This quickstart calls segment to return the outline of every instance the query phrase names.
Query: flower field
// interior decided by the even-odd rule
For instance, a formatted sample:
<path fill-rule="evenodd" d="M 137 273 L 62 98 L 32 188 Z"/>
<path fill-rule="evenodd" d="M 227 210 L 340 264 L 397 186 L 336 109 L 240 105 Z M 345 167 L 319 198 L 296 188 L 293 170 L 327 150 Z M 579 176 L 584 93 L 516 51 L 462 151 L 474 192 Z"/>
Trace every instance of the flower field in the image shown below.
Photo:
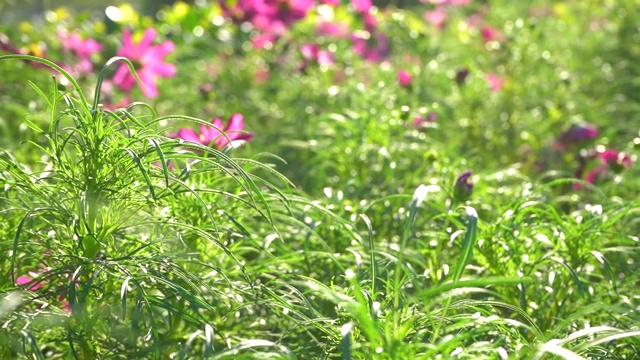
<path fill-rule="evenodd" d="M 473 0 L 374 1 L 368 0 L 200 0 L 174 3 L 150 12 L 125 3 L 95 11 L 53 7 L 27 21 L 0 24 L 0 359 L 636 359 L 640 357 L 640 64 L 640 5 L 634 0 L 555 1 Z"/>

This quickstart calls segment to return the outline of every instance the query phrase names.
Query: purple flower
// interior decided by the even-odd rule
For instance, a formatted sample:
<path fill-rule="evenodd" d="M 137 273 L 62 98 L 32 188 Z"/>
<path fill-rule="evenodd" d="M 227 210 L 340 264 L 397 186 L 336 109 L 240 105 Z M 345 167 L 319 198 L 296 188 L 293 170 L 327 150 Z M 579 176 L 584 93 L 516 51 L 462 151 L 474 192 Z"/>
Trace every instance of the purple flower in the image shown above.
<path fill-rule="evenodd" d="M 460 85 L 464 84 L 469 74 L 469 69 L 467 68 L 462 68 L 456 72 L 455 80 L 458 85 Z"/>
<path fill-rule="evenodd" d="M 463 202 L 470 198 L 473 191 L 473 186 L 475 185 L 471 181 L 472 171 L 468 170 L 460 175 L 456 180 L 454 186 L 454 202 Z"/>
<path fill-rule="evenodd" d="M 123 42 L 121 47 L 116 54 L 127 58 L 134 64 L 137 73 L 143 85 L 141 90 L 145 96 L 154 97 L 158 96 L 158 90 L 156 84 L 157 77 L 170 77 L 175 74 L 176 70 L 174 65 L 164 62 L 163 59 L 174 50 L 174 45 L 172 41 L 167 41 L 155 46 L 151 46 L 157 34 L 155 29 L 149 28 L 144 32 L 144 36 L 139 43 L 133 43 L 130 29 L 125 29 L 123 33 Z M 131 90 L 136 81 L 133 75 L 126 64 L 122 63 L 116 71 L 112 82 L 123 90 L 127 91 Z"/>
<path fill-rule="evenodd" d="M 213 146 L 218 149 L 221 149 L 228 145 L 230 141 L 241 140 L 249 142 L 253 138 L 253 134 L 242 132 L 244 128 L 243 114 L 236 113 L 231 116 L 227 125 L 225 127 L 221 119 L 215 118 L 212 122 L 213 126 L 201 125 L 199 134 L 192 129 L 188 128 L 184 128 L 179 130 L 175 137 L 188 141 L 207 146 Z M 225 132 L 226 137 L 221 133 L 219 129 Z"/>
<path fill-rule="evenodd" d="M 410 87 L 412 83 L 412 78 L 411 74 L 407 71 L 402 69 L 398 71 L 397 76 L 399 85 L 406 88 Z"/>
<path fill-rule="evenodd" d="M 588 123 L 573 124 L 569 129 L 561 133 L 557 139 L 557 143 L 558 147 L 563 148 L 566 146 L 575 145 L 595 138 L 598 134 L 597 128 L 593 125 Z"/>
<path fill-rule="evenodd" d="M 386 35 L 379 33 L 372 34 L 368 32 L 362 32 L 364 33 L 357 32 L 352 35 L 353 49 L 355 53 L 367 61 L 374 62 L 382 62 L 389 54 L 389 43 L 388 38 Z"/>

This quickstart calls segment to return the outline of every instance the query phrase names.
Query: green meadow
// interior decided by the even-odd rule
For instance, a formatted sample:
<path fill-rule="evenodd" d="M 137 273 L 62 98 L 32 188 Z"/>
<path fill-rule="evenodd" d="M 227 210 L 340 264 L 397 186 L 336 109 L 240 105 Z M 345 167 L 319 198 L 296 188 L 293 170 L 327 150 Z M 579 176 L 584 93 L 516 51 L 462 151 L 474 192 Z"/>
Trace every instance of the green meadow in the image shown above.
<path fill-rule="evenodd" d="M 177 2 L 151 14 L 127 3 L 88 11 L 44 3 L 43 11 L 28 20 L 0 23 L 0 359 L 635 359 L 640 357 L 640 167 L 640 4 L 634 0 L 553 1 L 549 0 L 423 0 L 372 4 L 370 0 L 223 0 Z"/>

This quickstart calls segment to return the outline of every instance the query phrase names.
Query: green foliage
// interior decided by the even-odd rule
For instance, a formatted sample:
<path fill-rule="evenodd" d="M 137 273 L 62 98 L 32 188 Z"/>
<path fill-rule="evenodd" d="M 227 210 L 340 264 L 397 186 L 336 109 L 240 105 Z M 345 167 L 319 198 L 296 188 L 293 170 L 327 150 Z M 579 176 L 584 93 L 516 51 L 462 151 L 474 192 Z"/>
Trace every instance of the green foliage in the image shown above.
<path fill-rule="evenodd" d="M 577 2 L 491 0 L 447 9 L 447 25 L 440 29 L 424 21 L 423 13 L 436 7 L 428 2 L 403 9 L 390 8 L 374 11 L 380 30 L 390 38 L 391 56 L 382 64 L 364 61 L 353 52 L 351 38 L 315 34 L 320 12 L 313 12 L 265 49 L 252 47 L 256 32 L 223 19 L 218 3 L 168 6 L 151 18 L 120 7 L 124 20 L 49 10 L 41 29 L 27 23 L 1 29 L 18 47 L 32 54 L 0 55 L 0 250 L 6 256 L 0 257 L 0 358 L 237 359 L 414 359 L 455 358 L 490 359 L 634 359 L 640 354 L 638 277 L 639 167 L 614 164 L 592 182 L 576 174 L 583 160 L 585 173 L 599 167 L 588 155 L 614 148 L 638 163 L 638 54 L 640 48 L 637 5 L 633 0 Z M 129 94 L 112 85 L 114 70 L 123 63 L 135 74 L 141 64 L 116 56 L 123 28 L 132 27 L 136 36 L 151 25 L 177 46 L 168 61 L 177 65 L 177 75 L 159 80 L 159 97 L 144 100 L 137 84 Z M 217 148 L 179 139 L 177 129 L 208 127 L 214 117 L 228 118 L 231 113 L 243 113 L 252 143 Z M 83 36 L 100 39 L 103 49 L 89 60 L 100 69 L 84 74 L 60 65 L 72 61 L 56 31 L 76 28 Z M 559 134 L 584 121 L 596 125 L 598 136 L 577 144 L 559 144 Z M 304 64 L 299 46 L 312 43 L 332 52 L 334 65 Z M 333 18 L 352 30 L 363 28 L 362 17 L 345 5 L 332 10 Z M 494 27 L 502 37 L 487 42 L 482 39 L 481 25 Z M 506 81 L 499 91 L 491 91 L 486 75 L 494 73 Z M 410 86 L 399 85 L 396 73 L 403 68 L 414 77 Z M 468 184 L 457 177 L 472 169 Z"/>

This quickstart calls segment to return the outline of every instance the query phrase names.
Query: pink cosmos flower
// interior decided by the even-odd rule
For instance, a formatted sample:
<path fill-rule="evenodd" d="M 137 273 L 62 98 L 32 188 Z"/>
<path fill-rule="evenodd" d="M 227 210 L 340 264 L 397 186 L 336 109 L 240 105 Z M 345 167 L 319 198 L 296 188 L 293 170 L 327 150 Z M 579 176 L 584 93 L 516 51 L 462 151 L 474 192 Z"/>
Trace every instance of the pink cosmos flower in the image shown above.
<path fill-rule="evenodd" d="M 399 70 L 397 74 L 398 82 L 401 87 L 403 87 L 407 88 L 411 86 L 412 82 L 412 77 L 410 73 L 405 70 Z"/>
<path fill-rule="evenodd" d="M 255 49 L 264 49 L 271 45 L 277 40 L 278 36 L 274 33 L 262 33 L 255 36 L 252 40 L 252 44 Z"/>
<path fill-rule="evenodd" d="M 236 22 L 241 23 L 246 21 L 250 22 L 259 30 L 278 35 L 280 35 L 293 23 L 304 18 L 313 7 L 314 3 L 313 0 L 238 0 L 234 2 L 233 6 L 229 6 L 228 1 L 222 1 L 221 6 L 225 15 L 233 18 Z"/>
<path fill-rule="evenodd" d="M 45 284 L 45 281 L 35 281 L 40 274 L 47 271 L 42 264 L 43 268 L 40 272 L 32 271 L 29 272 L 25 275 L 20 276 L 15 279 L 16 285 L 20 286 L 24 286 L 29 285 L 27 290 L 32 292 L 36 292 L 42 288 Z M 60 307 L 68 313 L 71 313 L 71 308 L 68 300 L 66 300 L 64 296 L 61 295 L 57 297 L 60 302 Z"/>
<path fill-rule="evenodd" d="M 505 38 L 504 37 L 501 32 L 497 29 L 493 27 L 486 25 L 481 27 L 480 32 L 485 43 L 487 42 L 494 41 L 501 41 Z"/>
<path fill-rule="evenodd" d="M 64 33 L 59 33 L 59 37 L 60 37 L 62 41 L 62 45 L 63 49 L 73 52 L 75 52 L 78 57 L 83 58 L 88 58 L 95 53 L 101 51 L 102 47 L 100 43 L 93 39 L 89 39 L 83 40 L 81 36 L 77 33 L 68 34 Z"/>
<path fill-rule="evenodd" d="M 437 28 L 440 29 L 444 28 L 446 21 L 446 11 L 441 7 L 436 8 L 436 9 L 425 12 L 424 17 L 425 20 L 433 25 Z"/>
<path fill-rule="evenodd" d="M 28 288 L 26 288 L 30 291 L 34 292 L 41 288 L 45 284 L 41 281 L 33 282 L 34 280 L 38 275 L 38 273 L 31 271 L 26 275 L 23 275 L 16 278 L 16 285 L 20 286 L 24 286 L 30 284 Z"/>
<path fill-rule="evenodd" d="M 351 0 L 351 4 L 356 12 L 363 14 L 368 14 L 370 10 L 373 5 L 371 0 Z"/>
<path fill-rule="evenodd" d="M 501 77 L 494 73 L 488 73 L 486 76 L 487 81 L 489 85 L 491 91 L 500 91 L 504 85 L 506 81 L 505 79 Z"/>
<path fill-rule="evenodd" d="M 322 21 L 317 25 L 316 30 L 317 34 L 323 36 L 323 35 L 330 36 L 338 38 L 343 38 L 347 36 L 349 32 L 348 26 L 346 23 L 342 22 Z"/>
<path fill-rule="evenodd" d="M 355 53 L 363 58 L 367 61 L 374 62 L 382 62 L 389 54 L 389 44 L 388 37 L 381 33 L 375 33 L 371 34 L 369 39 L 362 37 L 360 34 L 356 33 L 352 35 L 353 49 Z"/>
<path fill-rule="evenodd" d="M 314 44 L 303 44 L 300 49 L 303 59 L 302 63 L 298 66 L 300 70 L 305 70 L 310 63 L 316 63 L 322 66 L 330 66 L 334 64 L 333 58 L 333 54 L 329 51 L 325 50 L 321 50 L 318 45 Z"/>
<path fill-rule="evenodd" d="M 610 172 L 619 173 L 623 170 L 632 167 L 632 162 L 631 158 L 628 154 L 609 149 L 597 152 L 593 152 L 585 157 L 581 156 L 578 160 L 579 160 L 580 165 L 575 174 L 576 178 L 581 178 L 587 166 L 587 162 L 596 160 L 596 163 L 588 172 L 584 178 L 585 181 L 595 185 L 600 180 L 606 179 Z M 574 184 L 574 189 L 578 190 L 583 187 L 579 184 Z"/>
<path fill-rule="evenodd" d="M 62 48 L 68 52 L 73 53 L 77 56 L 78 62 L 70 66 L 62 66 L 66 69 L 74 73 L 87 74 L 92 72 L 93 68 L 91 60 L 92 55 L 101 51 L 102 45 L 94 39 L 89 39 L 83 40 L 81 36 L 76 33 L 68 34 L 64 32 L 60 32 L 58 35 L 62 40 Z"/>
<path fill-rule="evenodd" d="M 116 55 L 125 57 L 132 61 L 143 86 L 141 90 L 145 96 L 154 97 L 158 96 L 158 90 L 156 84 L 157 77 L 170 77 L 174 75 L 176 71 L 176 67 L 172 64 L 167 63 L 162 60 L 175 49 L 174 43 L 168 40 L 158 45 L 151 46 L 157 34 L 155 29 L 149 27 L 144 33 L 143 37 L 139 43 L 133 43 L 131 32 L 128 28 L 123 31 L 123 42 L 121 47 L 118 51 Z M 122 63 L 117 70 L 113 79 L 113 83 L 125 91 L 130 91 L 136 82 L 127 65 Z"/>
<path fill-rule="evenodd" d="M 196 133 L 193 129 L 187 128 L 180 129 L 175 137 L 192 142 L 207 146 L 213 146 L 218 149 L 221 149 L 228 145 L 230 141 L 241 140 L 249 142 L 253 138 L 253 134 L 242 132 L 244 128 L 243 114 L 236 113 L 231 116 L 227 125 L 225 127 L 221 119 L 215 118 L 212 122 L 213 126 L 200 125 L 200 134 Z M 218 130 L 219 129 L 225 132 L 226 137 Z"/>
<path fill-rule="evenodd" d="M 425 127 L 428 124 L 435 122 L 437 119 L 437 113 L 433 112 L 429 112 L 425 117 L 421 116 L 416 116 L 413 121 L 414 125 L 419 128 Z"/>

